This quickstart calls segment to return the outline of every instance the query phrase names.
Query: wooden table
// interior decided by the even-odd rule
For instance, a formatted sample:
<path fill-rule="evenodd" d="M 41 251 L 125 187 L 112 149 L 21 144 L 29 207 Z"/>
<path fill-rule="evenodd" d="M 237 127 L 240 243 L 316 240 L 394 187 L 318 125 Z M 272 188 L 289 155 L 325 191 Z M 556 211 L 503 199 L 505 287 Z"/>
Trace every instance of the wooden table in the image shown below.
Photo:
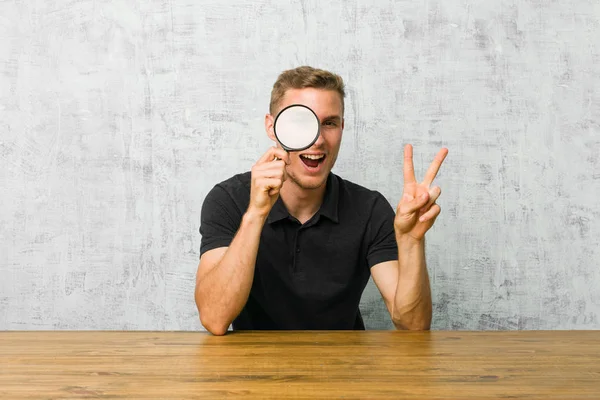
<path fill-rule="evenodd" d="M 495 398 L 558 399 L 600 399 L 600 331 L 438 332 L 363 331 L 359 332 L 245 332 L 216 337 L 204 332 L 0 332 L 0 399 L 42 399 L 103 398 L 117 399 L 158 398 L 171 399 L 240 397 L 265 399 L 306 398 L 482 399 Z"/>

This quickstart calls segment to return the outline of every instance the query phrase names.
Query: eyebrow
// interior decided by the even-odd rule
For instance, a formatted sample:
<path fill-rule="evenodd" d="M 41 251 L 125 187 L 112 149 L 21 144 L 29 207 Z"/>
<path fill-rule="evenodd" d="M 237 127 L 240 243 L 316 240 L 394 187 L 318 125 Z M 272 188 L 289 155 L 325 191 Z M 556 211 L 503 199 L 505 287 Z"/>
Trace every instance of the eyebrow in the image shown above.
<path fill-rule="evenodd" d="M 332 116 L 328 116 L 322 119 L 322 121 L 328 121 L 330 120 L 341 121 L 341 117 L 337 115 L 330 115 Z"/>

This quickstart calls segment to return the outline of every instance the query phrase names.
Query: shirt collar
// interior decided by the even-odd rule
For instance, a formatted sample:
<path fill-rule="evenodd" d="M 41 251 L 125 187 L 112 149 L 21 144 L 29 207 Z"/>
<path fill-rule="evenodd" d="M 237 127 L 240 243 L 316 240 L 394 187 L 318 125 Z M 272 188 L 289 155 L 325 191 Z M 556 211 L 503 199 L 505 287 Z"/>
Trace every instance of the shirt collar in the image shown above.
<path fill-rule="evenodd" d="M 330 172 L 326 182 L 326 190 L 322 204 L 317 214 L 327 218 L 338 224 L 339 182 L 337 176 Z M 280 196 L 273 206 L 267 218 L 267 223 L 271 224 L 286 218 L 291 217 Z"/>

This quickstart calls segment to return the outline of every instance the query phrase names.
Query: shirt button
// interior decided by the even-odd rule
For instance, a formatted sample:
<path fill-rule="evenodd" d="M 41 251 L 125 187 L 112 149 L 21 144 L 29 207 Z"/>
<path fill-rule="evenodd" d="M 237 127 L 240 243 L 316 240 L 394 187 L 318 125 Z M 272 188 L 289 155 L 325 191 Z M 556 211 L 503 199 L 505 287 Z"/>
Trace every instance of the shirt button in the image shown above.
<path fill-rule="evenodd" d="M 300 252 L 300 248 L 298 247 L 296 250 L 297 254 L 298 253 Z"/>

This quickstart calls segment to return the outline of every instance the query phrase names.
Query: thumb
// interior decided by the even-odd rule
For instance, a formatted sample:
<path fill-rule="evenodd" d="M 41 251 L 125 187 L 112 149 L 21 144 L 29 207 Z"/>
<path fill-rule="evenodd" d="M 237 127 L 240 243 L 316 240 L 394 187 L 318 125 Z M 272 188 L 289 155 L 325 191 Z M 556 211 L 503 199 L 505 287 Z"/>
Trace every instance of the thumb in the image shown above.
<path fill-rule="evenodd" d="M 429 194 L 426 192 L 422 194 L 422 195 L 415 198 L 411 201 L 406 204 L 406 212 L 409 213 L 413 213 L 415 212 L 421 208 L 426 205 L 429 199 Z"/>

